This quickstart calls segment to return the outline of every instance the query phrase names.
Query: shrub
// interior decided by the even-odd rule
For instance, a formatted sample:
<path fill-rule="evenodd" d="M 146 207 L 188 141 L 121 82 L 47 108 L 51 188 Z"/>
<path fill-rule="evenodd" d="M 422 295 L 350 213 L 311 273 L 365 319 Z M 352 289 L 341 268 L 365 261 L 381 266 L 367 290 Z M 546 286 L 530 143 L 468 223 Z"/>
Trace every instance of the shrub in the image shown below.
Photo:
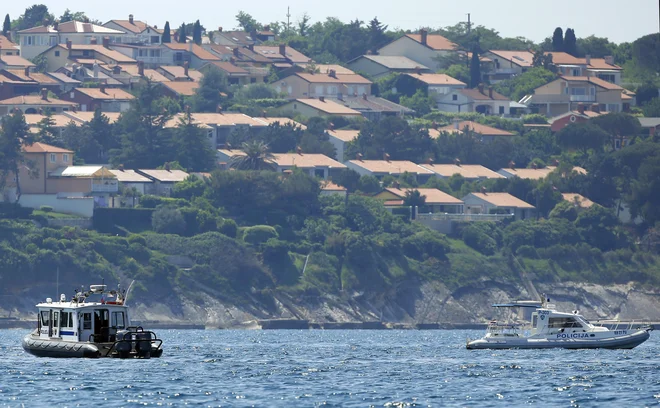
<path fill-rule="evenodd" d="M 449 244 L 445 238 L 437 233 L 429 231 L 421 231 L 404 239 L 402 243 L 403 245 L 404 254 L 410 258 L 419 259 L 434 258 L 442 260 L 446 259 L 446 255 L 449 250 Z"/>
<path fill-rule="evenodd" d="M 109 233 L 117 233 L 119 226 L 130 230 L 143 229 L 147 229 L 151 227 L 152 223 L 152 215 L 155 210 L 148 208 L 104 208 L 100 207 L 94 209 L 93 226 L 97 231 Z"/>
<path fill-rule="evenodd" d="M 161 207 L 154 212 L 152 216 L 152 227 L 157 232 L 172 234 L 184 234 L 186 227 L 186 223 L 183 215 L 180 210 L 168 207 Z"/>
<path fill-rule="evenodd" d="M 4 202 L 0 202 L 0 218 L 7 218 L 14 219 L 23 218 L 27 218 L 33 213 L 33 208 L 23 207 L 19 204 L 15 203 Z"/>
<path fill-rule="evenodd" d="M 276 238 L 280 237 L 274 227 L 263 225 L 259 225 L 251 227 L 247 227 L 244 232 L 243 240 L 247 243 L 254 245 L 258 245 L 267 241 L 272 238 Z"/>
<path fill-rule="evenodd" d="M 42 205 L 40 208 L 41 211 L 46 212 L 51 212 L 53 211 L 53 207 L 51 206 Z"/>
<path fill-rule="evenodd" d="M 223 223 L 218 227 L 218 231 L 224 235 L 229 237 L 231 238 L 235 238 L 237 237 L 238 227 L 236 223 L 233 219 L 225 219 L 221 222 Z"/>
<path fill-rule="evenodd" d="M 142 208 L 155 208 L 161 205 L 176 207 L 181 207 L 187 204 L 186 200 L 177 198 L 162 197 L 153 195 L 143 195 L 139 201 L 139 206 Z"/>

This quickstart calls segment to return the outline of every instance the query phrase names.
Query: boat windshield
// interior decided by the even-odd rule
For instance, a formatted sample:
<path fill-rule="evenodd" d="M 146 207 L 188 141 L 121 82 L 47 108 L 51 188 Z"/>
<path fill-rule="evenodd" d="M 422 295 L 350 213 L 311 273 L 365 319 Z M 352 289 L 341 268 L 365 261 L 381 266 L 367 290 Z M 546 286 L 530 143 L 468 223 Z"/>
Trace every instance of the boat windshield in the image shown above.
<path fill-rule="evenodd" d="M 559 317 L 553 318 L 552 316 L 549 320 L 548 325 L 549 328 L 581 328 L 582 326 L 575 318 L 571 317 Z"/>

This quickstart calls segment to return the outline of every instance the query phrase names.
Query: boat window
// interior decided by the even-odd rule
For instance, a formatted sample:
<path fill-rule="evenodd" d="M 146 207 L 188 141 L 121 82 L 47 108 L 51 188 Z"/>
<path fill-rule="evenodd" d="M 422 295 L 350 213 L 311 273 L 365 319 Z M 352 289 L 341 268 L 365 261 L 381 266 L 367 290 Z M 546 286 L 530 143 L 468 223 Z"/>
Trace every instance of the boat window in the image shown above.
<path fill-rule="evenodd" d="M 537 327 L 538 319 L 538 315 L 534 314 L 532 317 L 532 327 Z"/>
<path fill-rule="evenodd" d="M 580 328 L 583 326 L 577 321 L 573 317 L 564 318 L 554 318 L 550 317 L 548 327 L 551 328 Z"/>
<path fill-rule="evenodd" d="M 60 327 L 73 327 L 73 323 L 71 317 L 71 312 L 61 312 Z"/>
<path fill-rule="evenodd" d="M 112 314 L 111 327 L 119 329 L 121 329 L 125 328 L 124 312 L 120 312 L 112 312 Z"/>
<path fill-rule="evenodd" d="M 41 314 L 42 325 L 44 326 L 48 326 L 50 321 L 50 312 L 48 311 L 42 311 Z"/>
<path fill-rule="evenodd" d="M 83 316 L 83 330 L 91 330 L 92 326 L 92 324 L 91 313 L 84 313 Z"/>

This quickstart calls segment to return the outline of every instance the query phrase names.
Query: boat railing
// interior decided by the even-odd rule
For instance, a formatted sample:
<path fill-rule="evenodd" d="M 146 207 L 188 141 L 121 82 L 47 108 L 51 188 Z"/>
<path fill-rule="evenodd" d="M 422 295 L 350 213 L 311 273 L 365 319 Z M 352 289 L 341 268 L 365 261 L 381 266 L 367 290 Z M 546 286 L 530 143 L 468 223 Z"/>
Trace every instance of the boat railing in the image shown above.
<path fill-rule="evenodd" d="M 518 323 L 505 323 L 494 321 L 490 321 L 487 327 L 487 333 L 490 333 L 491 335 L 506 336 L 517 336 L 522 329 L 522 325 Z"/>
<path fill-rule="evenodd" d="M 633 320 L 627 321 L 617 320 L 611 319 L 613 320 L 600 320 L 591 323 L 597 327 L 605 327 L 609 329 L 614 331 L 625 330 L 639 330 L 644 329 L 653 328 L 653 326 L 650 322 L 641 320 Z"/>

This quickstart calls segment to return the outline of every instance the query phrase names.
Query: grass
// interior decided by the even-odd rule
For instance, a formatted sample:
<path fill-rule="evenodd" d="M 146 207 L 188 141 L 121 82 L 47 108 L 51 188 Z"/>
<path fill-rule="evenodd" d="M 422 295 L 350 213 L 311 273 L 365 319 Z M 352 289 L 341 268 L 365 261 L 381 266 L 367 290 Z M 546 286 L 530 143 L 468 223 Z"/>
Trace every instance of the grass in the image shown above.
<path fill-rule="evenodd" d="M 32 213 L 33 216 L 42 216 L 46 218 L 57 219 L 73 219 L 86 218 L 77 215 L 65 213 L 61 213 L 50 211 L 34 210 Z"/>

